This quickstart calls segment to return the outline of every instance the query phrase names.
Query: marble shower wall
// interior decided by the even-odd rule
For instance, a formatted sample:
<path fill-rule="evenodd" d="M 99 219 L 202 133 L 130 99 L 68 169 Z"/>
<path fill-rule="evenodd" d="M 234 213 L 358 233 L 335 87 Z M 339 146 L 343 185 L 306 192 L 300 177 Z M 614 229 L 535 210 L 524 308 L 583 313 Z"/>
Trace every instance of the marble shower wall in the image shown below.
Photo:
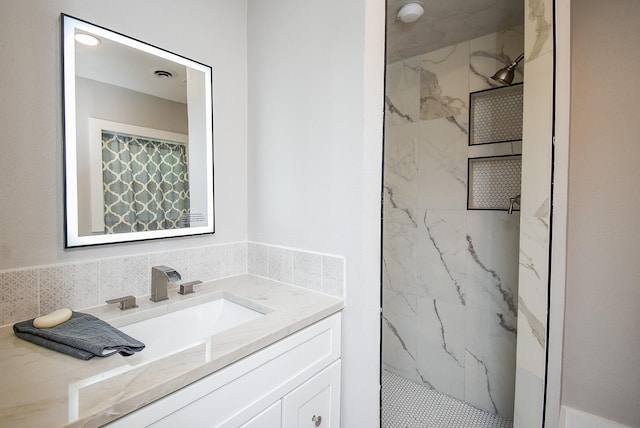
<path fill-rule="evenodd" d="M 503 143 L 468 147 L 468 93 L 497 86 L 489 77 L 500 68 L 512 62 L 524 49 L 524 28 L 517 27 L 387 65 L 385 151 L 383 253 L 383 365 L 388 370 L 488 411 L 513 418 L 515 374 L 520 216 L 500 211 L 467 211 L 467 158 L 474 157 L 522 153 L 522 143 Z M 518 71 L 516 81 L 522 81 L 522 72 Z"/>
<path fill-rule="evenodd" d="M 540 428 L 543 422 L 544 388 L 546 373 L 547 319 L 551 206 L 550 208 L 553 123 L 554 54 L 553 49 L 553 2 L 549 0 L 529 0 L 525 6 L 525 63 L 527 78 L 524 90 L 522 188 L 521 232 L 520 237 L 518 315 L 516 402 L 514 420 L 515 428 Z"/>

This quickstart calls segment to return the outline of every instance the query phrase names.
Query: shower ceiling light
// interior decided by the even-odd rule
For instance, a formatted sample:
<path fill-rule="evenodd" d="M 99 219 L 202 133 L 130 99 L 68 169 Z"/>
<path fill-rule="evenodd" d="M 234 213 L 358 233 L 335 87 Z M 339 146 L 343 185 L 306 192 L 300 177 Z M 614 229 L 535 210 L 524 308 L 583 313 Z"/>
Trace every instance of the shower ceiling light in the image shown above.
<path fill-rule="evenodd" d="M 398 20 L 404 23 L 412 23 L 416 21 L 423 15 L 424 11 L 424 7 L 419 3 L 414 2 L 405 4 L 398 10 L 397 17 Z"/>

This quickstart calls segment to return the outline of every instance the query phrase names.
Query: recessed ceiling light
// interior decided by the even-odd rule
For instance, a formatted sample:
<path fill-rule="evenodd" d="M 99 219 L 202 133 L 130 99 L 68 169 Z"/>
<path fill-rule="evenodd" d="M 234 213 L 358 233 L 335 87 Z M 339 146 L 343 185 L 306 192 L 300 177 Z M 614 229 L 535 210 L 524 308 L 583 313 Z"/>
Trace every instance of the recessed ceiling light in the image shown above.
<path fill-rule="evenodd" d="M 155 70 L 154 73 L 155 76 L 162 79 L 172 79 L 174 76 L 172 72 L 165 70 Z"/>
<path fill-rule="evenodd" d="M 397 19 L 404 23 L 412 23 L 418 20 L 422 16 L 424 12 L 424 8 L 422 4 L 415 2 L 411 2 L 403 5 L 398 11 L 397 15 Z"/>
<path fill-rule="evenodd" d="M 96 46 L 100 44 L 102 42 L 97 37 L 86 33 L 76 33 L 74 37 L 76 41 L 82 44 L 89 46 Z"/>

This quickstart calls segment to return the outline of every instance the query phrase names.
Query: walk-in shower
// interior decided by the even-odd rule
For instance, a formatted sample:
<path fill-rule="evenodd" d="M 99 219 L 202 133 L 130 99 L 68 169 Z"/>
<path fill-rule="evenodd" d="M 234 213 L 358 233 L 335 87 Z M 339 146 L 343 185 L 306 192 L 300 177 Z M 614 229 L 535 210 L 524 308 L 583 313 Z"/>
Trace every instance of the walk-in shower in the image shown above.
<path fill-rule="evenodd" d="M 458 409 L 489 427 L 510 427 L 514 408 L 515 362 L 518 283 L 519 213 L 510 200 L 520 193 L 519 187 L 502 197 L 503 205 L 493 210 L 469 206 L 469 162 L 474 159 L 476 171 L 492 173 L 494 164 L 481 162 L 488 159 L 513 160 L 521 155 L 521 138 L 473 144 L 470 140 L 470 95 L 501 89 L 502 85 L 523 82 L 522 53 L 524 46 L 523 16 L 498 28 L 482 27 L 481 33 L 455 35 L 449 32 L 438 47 L 429 47 L 422 51 L 408 49 L 410 26 L 432 25 L 444 11 L 425 8 L 425 16 L 412 25 L 388 21 L 387 44 L 383 240 L 383 300 L 382 345 L 383 379 L 382 428 L 431 426 L 435 414 L 410 413 L 422 409 Z M 450 422 L 442 420 L 438 426 L 462 427 L 466 417 L 451 415 Z M 505 83 L 499 84 L 491 77 L 504 66 Z M 394 17 L 401 2 L 389 0 L 390 15 Z M 489 185 L 479 191 L 495 192 L 500 186 Z M 488 118 L 482 123 L 489 128 L 499 126 Z M 435 401 L 423 406 L 416 396 Z M 515 2 L 502 2 L 500 7 L 511 8 Z M 505 15 L 517 16 L 519 12 L 509 9 Z M 447 9 L 447 2 L 435 1 L 442 8 Z M 403 403 L 416 403 L 408 407 L 397 408 Z"/>

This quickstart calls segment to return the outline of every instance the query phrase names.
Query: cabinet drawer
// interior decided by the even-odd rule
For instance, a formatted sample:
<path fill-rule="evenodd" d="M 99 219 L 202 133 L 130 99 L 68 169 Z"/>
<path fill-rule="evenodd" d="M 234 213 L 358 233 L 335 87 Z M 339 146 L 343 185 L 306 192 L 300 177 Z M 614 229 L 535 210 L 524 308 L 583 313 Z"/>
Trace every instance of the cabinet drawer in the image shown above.
<path fill-rule="evenodd" d="M 240 426 L 239 428 L 263 428 L 272 427 L 274 428 L 281 427 L 281 401 L 279 400 L 268 408 L 248 421 L 248 422 Z"/>
<path fill-rule="evenodd" d="M 340 420 L 340 359 L 283 398 L 283 428 L 339 428 Z"/>

